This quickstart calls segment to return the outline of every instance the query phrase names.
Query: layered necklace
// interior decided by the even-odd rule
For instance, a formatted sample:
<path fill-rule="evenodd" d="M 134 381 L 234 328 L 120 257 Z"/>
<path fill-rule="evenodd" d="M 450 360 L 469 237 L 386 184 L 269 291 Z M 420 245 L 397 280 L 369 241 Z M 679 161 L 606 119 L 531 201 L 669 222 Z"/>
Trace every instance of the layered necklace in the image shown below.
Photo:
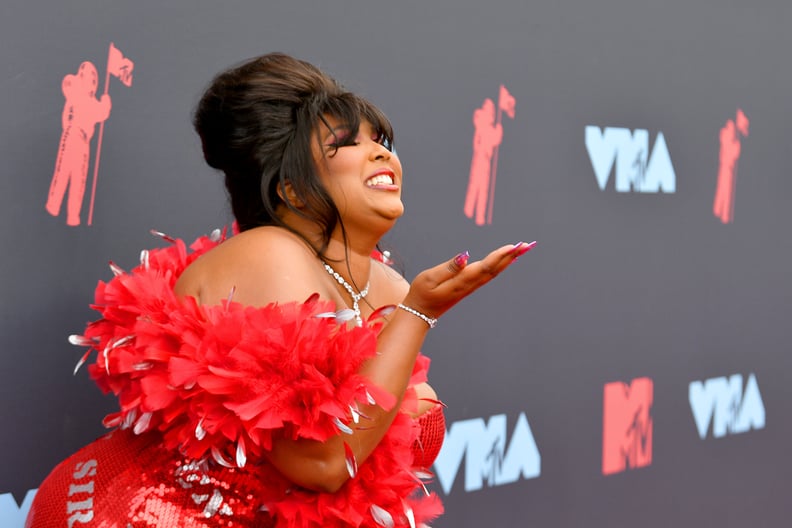
<path fill-rule="evenodd" d="M 358 326 L 362 326 L 362 322 L 361 313 L 359 305 L 360 301 L 365 298 L 368 293 L 370 282 L 367 281 L 366 286 L 356 294 L 352 286 L 337 272 L 327 263 L 323 262 L 325 270 L 348 292 L 352 299 L 352 309 L 355 315 L 356 322 Z"/>

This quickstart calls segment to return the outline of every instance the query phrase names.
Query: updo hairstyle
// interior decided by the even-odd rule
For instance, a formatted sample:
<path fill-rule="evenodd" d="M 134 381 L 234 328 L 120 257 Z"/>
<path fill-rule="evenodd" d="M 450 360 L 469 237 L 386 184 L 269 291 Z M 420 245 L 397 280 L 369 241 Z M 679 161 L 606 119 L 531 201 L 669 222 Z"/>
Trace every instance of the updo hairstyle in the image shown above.
<path fill-rule="evenodd" d="M 301 216 L 314 222 L 321 227 L 323 234 L 322 246 L 315 249 L 320 256 L 326 248 L 332 232 L 341 221 L 338 209 L 319 180 L 311 145 L 316 141 L 319 123 L 331 116 L 350 128 L 348 143 L 353 142 L 362 120 L 369 122 L 385 144 L 392 144 L 393 134 L 391 124 L 382 112 L 365 99 L 345 90 L 334 80 L 309 63 L 281 53 L 273 53 L 250 60 L 217 75 L 201 98 L 194 115 L 194 127 L 201 139 L 205 160 L 212 168 L 223 170 L 233 212 L 241 232 L 258 226 L 275 225 L 289 229 L 278 216 L 277 209 L 282 204 Z M 285 196 L 285 186 L 289 182 L 300 208 L 278 196 L 278 189 Z"/>

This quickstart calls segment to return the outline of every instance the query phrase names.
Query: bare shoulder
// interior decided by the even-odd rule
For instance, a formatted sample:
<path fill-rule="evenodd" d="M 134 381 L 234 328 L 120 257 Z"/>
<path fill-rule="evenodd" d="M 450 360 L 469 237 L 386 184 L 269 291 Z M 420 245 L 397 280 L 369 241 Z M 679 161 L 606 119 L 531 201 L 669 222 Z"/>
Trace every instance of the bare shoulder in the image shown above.
<path fill-rule="evenodd" d="M 181 296 L 193 296 L 202 304 L 215 304 L 228 297 L 232 290 L 234 300 L 244 304 L 261 306 L 274 302 L 303 301 L 325 286 L 317 277 L 317 266 L 315 254 L 299 237 L 281 228 L 266 226 L 249 230 L 234 236 L 199 258 L 185 270 L 176 285 L 176 293 Z"/>

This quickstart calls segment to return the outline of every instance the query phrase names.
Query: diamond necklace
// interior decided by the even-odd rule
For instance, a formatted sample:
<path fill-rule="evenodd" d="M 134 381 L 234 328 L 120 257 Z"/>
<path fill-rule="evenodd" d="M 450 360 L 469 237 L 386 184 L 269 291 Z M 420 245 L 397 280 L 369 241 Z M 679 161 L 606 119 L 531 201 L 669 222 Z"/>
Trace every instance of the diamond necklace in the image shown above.
<path fill-rule="evenodd" d="M 351 285 L 337 272 L 328 264 L 323 261 L 324 268 L 338 283 L 344 287 L 351 297 L 353 302 L 352 309 L 355 314 L 355 318 L 358 326 L 362 326 L 362 319 L 359 305 L 359 301 L 365 298 L 368 293 L 370 283 L 367 281 L 365 288 L 358 293 L 356 293 Z"/>

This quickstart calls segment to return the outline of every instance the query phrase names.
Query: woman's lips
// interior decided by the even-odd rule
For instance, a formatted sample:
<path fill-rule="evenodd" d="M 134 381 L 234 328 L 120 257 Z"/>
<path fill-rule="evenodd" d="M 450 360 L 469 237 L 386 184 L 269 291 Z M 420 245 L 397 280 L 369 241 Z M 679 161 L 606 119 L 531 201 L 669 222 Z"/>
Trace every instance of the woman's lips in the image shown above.
<path fill-rule="evenodd" d="M 368 178 L 365 182 L 366 186 L 370 188 L 393 190 L 399 188 L 394 182 L 395 179 L 393 171 L 380 171 Z"/>

